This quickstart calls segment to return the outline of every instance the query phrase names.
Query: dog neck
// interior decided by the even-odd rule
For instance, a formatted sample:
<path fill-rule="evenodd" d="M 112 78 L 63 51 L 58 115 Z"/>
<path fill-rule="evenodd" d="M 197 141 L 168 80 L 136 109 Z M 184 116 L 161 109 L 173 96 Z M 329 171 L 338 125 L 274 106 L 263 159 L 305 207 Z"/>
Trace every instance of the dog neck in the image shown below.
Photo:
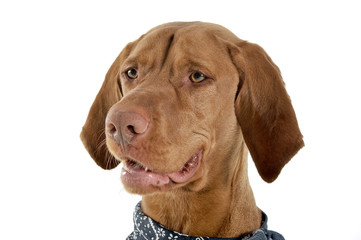
<path fill-rule="evenodd" d="M 238 161 L 233 161 L 230 168 L 234 170 L 224 182 L 216 181 L 207 188 L 195 192 L 179 189 L 168 192 L 143 196 L 142 203 L 142 209 L 144 213 L 170 230 L 193 236 L 233 238 L 241 236 L 249 233 L 259 228 L 261 224 L 261 211 L 257 208 L 251 187 L 250 186 L 247 173 L 247 157 L 248 151 L 243 142 L 237 155 Z"/>

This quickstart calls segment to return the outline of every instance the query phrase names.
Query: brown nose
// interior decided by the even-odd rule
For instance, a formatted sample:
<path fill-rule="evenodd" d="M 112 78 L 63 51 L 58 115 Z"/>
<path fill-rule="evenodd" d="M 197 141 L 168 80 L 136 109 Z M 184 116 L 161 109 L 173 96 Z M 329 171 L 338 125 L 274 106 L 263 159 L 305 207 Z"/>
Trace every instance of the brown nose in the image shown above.
<path fill-rule="evenodd" d="M 137 137 L 141 135 L 145 134 L 148 128 L 149 122 L 144 116 L 139 113 L 135 112 L 123 112 L 116 109 L 111 109 L 108 114 L 106 120 L 106 133 L 116 142 L 122 144 L 129 144 Z"/>

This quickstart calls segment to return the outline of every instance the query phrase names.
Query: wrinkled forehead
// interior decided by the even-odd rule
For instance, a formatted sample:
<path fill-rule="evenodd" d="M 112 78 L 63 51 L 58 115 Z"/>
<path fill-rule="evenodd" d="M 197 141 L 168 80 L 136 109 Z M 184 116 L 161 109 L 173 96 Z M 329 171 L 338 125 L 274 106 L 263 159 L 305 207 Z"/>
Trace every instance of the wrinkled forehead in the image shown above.
<path fill-rule="evenodd" d="M 216 71 L 225 64 L 229 63 L 230 59 L 228 54 L 226 42 L 239 39 L 228 30 L 218 25 L 202 23 L 170 23 L 172 24 L 162 25 L 151 30 L 140 38 L 139 38 L 126 61 L 127 65 L 138 64 L 152 66 L 152 67 L 163 66 L 167 63 L 173 67 L 181 66 L 191 64 L 203 66 L 207 68 L 211 68 Z"/>

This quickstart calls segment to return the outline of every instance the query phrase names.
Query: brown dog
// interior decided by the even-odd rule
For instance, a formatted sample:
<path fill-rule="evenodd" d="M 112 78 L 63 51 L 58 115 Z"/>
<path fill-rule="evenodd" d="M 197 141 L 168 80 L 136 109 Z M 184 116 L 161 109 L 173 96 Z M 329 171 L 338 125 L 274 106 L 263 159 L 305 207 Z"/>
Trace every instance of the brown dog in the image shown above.
<path fill-rule="evenodd" d="M 274 181 L 284 166 L 304 144 L 290 99 L 286 91 L 278 68 L 262 48 L 257 45 L 241 40 L 228 30 L 218 25 L 199 22 L 186 23 L 170 23 L 158 26 L 125 47 L 110 68 L 103 84 L 91 108 L 81 135 L 84 145 L 97 164 L 105 169 L 111 169 L 124 162 L 121 180 L 128 192 L 142 194 L 142 209 L 145 214 L 169 229 L 193 236 L 236 237 L 259 228 L 261 224 L 261 211 L 257 208 L 247 175 L 247 155 L 249 150 L 261 177 L 268 182 Z"/>

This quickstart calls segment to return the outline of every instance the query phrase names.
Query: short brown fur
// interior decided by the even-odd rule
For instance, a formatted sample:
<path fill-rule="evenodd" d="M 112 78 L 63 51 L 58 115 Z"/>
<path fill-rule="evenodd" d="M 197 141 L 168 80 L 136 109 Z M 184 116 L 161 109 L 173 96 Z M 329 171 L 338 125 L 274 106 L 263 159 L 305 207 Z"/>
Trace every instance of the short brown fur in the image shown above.
<path fill-rule="evenodd" d="M 169 23 L 154 28 L 134 42 L 130 43 L 119 55 L 108 72 L 105 80 L 91 108 L 81 135 L 82 140 L 87 150 L 98 165 L 106 169 L 113 168 L 126 157 L 131 157 L 154 171 L 161 173 L 173 172 L 180 168 L 198 148 L 204 151 L 200 169 L 188 182 L 181 184 L 171 184 L 163 188 L 151 187 L 142 190 L 132 186 L 125 186 L 128 192 L 143 194 L 142 207 L 144 213 L 171 230 L 194 236 L 227 237 L 236 237 L 259 228 L 261 221 L 261 211 L 257 208 L 249 182 L 247 172 L 247 155 L 249 150 L 261 177 L 268 182 L 274 181 L 284 166 L 297 152 L 303 145 L 302 137 L 290 99 L 286 91 L 278 68 L 262 48 L 257 45 L 241 40 L 228 30 L 218 25 L 198 22 L 190 23 Z M 104 132 L 104 122 L 110 108 L 139 111 L 150 119 L 150 126 L 147 135 L 125 151 L 109 140 Z M 198 84 L 189 81 L 189 76 L 192 71 L 201 71 L 210 78 Z M 139 78 L 130 82 L 123 74 L 131 67 L 136 67 L 139 71 Z"/>

